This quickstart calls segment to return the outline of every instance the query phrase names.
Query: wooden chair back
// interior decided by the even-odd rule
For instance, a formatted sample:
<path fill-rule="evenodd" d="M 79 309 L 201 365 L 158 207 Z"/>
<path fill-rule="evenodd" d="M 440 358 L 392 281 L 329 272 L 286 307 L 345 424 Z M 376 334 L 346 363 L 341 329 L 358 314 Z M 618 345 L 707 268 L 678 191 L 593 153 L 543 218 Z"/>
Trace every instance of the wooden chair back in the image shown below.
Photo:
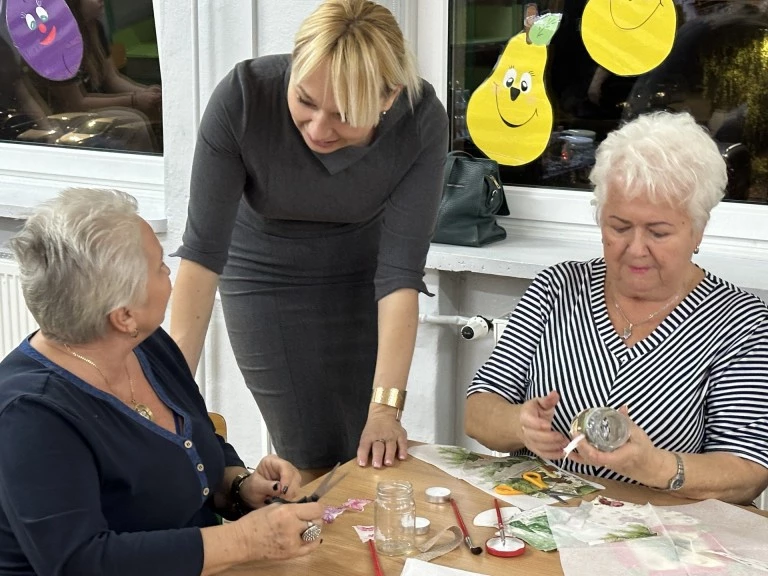
<path fill-rule="evenodd" d="M 226 440 L 227 438 L 227 426 L 225 418 L 221 414 L 214 412 L 209 412 L 208 414 L 210 419 L 214 425 L 216 433 Z"/>

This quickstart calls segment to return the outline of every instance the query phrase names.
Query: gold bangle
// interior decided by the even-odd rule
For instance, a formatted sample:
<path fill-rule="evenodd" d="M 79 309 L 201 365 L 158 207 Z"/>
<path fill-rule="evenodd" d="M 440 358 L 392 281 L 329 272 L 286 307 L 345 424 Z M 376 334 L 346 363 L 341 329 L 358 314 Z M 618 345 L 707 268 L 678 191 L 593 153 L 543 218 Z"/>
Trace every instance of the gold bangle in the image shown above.
<path fill-rule="evenodd" d="M 386 405 L 395 408 L 399 411 L 403 411 L 404 407 L 406 395 L 406 391 L 396 388 L 391 388 L 375 387 L 372 393 L 371 402 Z"/>

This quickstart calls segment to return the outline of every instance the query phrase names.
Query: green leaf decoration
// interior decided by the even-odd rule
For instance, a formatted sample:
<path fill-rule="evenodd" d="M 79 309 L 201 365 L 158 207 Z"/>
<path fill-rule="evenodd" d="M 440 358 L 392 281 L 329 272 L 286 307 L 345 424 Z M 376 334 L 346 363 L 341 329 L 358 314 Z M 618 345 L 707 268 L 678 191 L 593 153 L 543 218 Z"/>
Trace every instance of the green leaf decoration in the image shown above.
<path fill-rule="evenodd" d="M 538 17 L 532 26 L 529 32 L 529 38 L 532 44 L 540 46 L 548 46 L 551 40 L 558 28 L 562 19 L 562 14 L 556 13 L 549 13 Z"/>

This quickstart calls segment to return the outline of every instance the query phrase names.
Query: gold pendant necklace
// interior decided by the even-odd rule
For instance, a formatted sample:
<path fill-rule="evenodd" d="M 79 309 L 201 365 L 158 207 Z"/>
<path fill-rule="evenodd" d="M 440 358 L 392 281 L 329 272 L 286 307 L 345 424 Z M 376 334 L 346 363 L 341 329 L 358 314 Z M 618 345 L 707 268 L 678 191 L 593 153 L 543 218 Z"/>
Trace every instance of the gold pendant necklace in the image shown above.
<path fill-rule="evenodd" d="M 134 411 L 147 420 L 152 421 L 153 419 L 153 414 L 150 408 L 144 404 L 138 403 L 136 402 L 134 389 L 134 382 L 126 364 L 125 369 L 129 381 L 131 400 L 131 405 Z M 110 390 L 114 391 L 114 390 L 108 379 L 95 362 L 84 356 L 74 351 L 69 345 L 65 343 L 64 347 L 70 354 L 93 367 L 101 376 Z"/>
<path fill-rule="evenodd" d="M 613 295 L 614 306 L 627 324 L 622 331 L 621 338 L 626 341 L 632 336 L 632 332 L 634 327 L 642 325 L 648 322 L 660 313 L 665 310 L 675 302 L 678 300 L 680 294 L 678 293 L 673 296 L 673 298 L 666 303 L 659 309 L 654 312 L 641 321 L 636 323 L 631 322 L 627 317 L 619 305 L 615 295 Z"/>

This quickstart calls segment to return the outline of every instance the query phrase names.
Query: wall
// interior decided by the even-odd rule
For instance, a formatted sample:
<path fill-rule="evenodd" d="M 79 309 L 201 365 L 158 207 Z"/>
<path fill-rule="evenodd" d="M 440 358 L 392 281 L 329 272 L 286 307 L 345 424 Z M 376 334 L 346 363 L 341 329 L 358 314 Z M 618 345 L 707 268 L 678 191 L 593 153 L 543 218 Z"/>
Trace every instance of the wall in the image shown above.
<path fill-rule="evenodd" d="M 7 251 L 7 242 L 20 227 L 22 225 L 22 221 L 8 218 L 0 218 L 0 252 Z"/>
<path fill-rule="evenodd" d="M 463 316 L 472 316 L 478 314 L 490 319 L 502 317 L 511 312 L 530 283 L 529 279 L 513 278 L 471 273 L 441 273 L 457 275 L 461 286 L 459 314 Z M 484 447 L 467 437 L 463 432 L 464 407 L 467 388 L 477 370 L 487 359 L 493 347 L 493 338 L 490 334 L 483 339 L 468 341 L 460 339 L 456 356 L 455 393 L 456 409 L 454 423 L 454 436 L 451 443 L 457 444 L 479 451 L 488 451 Z"/>

